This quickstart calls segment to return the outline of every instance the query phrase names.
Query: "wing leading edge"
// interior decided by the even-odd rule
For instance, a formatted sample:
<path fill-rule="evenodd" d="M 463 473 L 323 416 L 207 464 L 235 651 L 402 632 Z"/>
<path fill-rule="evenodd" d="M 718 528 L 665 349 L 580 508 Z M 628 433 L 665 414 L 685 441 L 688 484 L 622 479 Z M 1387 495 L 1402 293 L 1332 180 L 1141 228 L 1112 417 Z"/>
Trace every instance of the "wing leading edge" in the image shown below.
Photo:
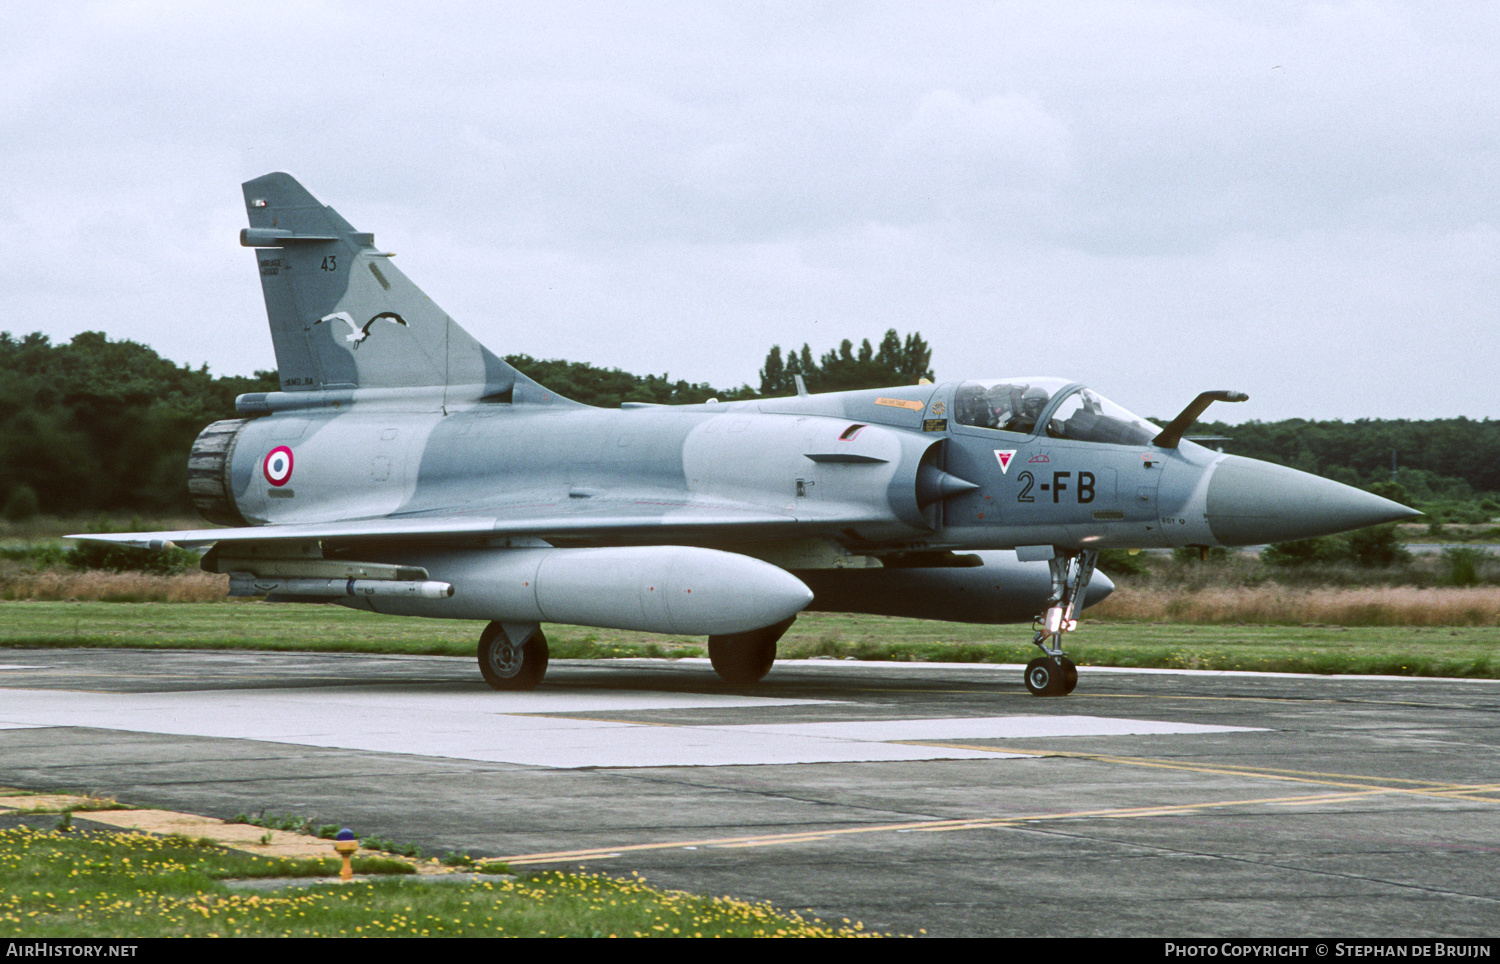
<path fill-rule="evenodd" d="M 591 540 L 637 536 L 658 544 L 680 538 L 701 543 L 704 536 L 739 538 L 776 538 L 783 532 L 802 531 L 806 518 L 737 504 L 646 501 L 616 502 L 611 505 L 577 505 L 582 499 L 560 505 L 528 507 L 475 515 L 433 514 L 319 522 L 275 524 L 245 527 L 122 533 L 78 533 L 66 538 L 148 548 L 200 548 L 219 543 L 254 542 L 304 542 L 316 540 L 455 540 L 467 538 L 513 536 L 546 539 Z M 830 527 L 850 520 L 825 520 Z"/>

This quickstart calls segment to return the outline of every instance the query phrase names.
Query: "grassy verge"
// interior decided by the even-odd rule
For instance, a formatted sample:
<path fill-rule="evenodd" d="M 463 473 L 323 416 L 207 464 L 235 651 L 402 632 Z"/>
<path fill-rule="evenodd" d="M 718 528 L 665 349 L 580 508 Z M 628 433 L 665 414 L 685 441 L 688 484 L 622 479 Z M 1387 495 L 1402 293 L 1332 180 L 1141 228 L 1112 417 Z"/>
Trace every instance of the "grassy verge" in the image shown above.
<path fill-rule="evenodd" d="M 104 602 L 0 601 L 0 646 L 234 649 L 462 656 L 473 659 L 482 623 L 470 621 L 414 619 L 356 612 L 335 606 L 260 603 L 239 601 L 227 603 L 142 603 L 126 605 Z M 549 626 L 547 632 L 553 658 L 606 658 L 624 656 L 700 656 L 706 653 L 703 639 Z"/>
<path fill-rule="evenodd" d="M 1500 627 L 1416 627 L 1312 625 L 1240 625 L 1116 622 L 1087 619 L 1067 641 L 1069 655 L 1080 665 L 1127 667 L 1500 678 Z M 978 626 L 869 617 L 808 614 L 800 618 L 778 647 L 779 658 L 819 657 L 948 662 L 1024 663 L 1037 656 L 1028 626 Z"/>
<path fill-rule="evenodd" d="M 1500 679 L 1500 627 L 1349 627 L 1337 625 L 1269 626 L 1091 623 L 1069 642 L 1070 654 L 1080 665 L 1278 672 L 1478 678 Z"/>
<path fill-rule="evenodd" d="M 1205 586 L 1200 588 L 1124 584 L 1109 598 L 1087 613 L 1092 619 L 1116 622 L 1169 622 L 1208 625 L 1236 625 L 1296 626 L 1310 623 L 1365 627 L 1500 626 L 1500 587 L 1366 587 L 1288 586 L 1272 582 L 1250 585 Z"/>
<path fill-rule="evenodd" d="M 760 904 L 652 889 L 639 880 L 556 872 L 454 885 L 393 879 L 249 893 L 230 890 L 224 879 L 302 873 L 289 862 L 233 853 L 203 842 L 135 833 L 63 832 L 20 827 L 0 831 L 0 936 L 46 937 L 304 936 L 867 936 L 859 924 L 831 927 Z"/>
<path fill-rule="evenodd" d="M 1275 625 L 1089 619 L 1069 641 L 1070 653 L 1081 665 L 1447 676 L 1500 678 L 1500 625 L 1418 626 L 1356 625 L 1328 622 Z M 124 605 L 93 602 L 0 602 L 0 646 L 231 649 L 445 655 L 472 659 L 480 626 L 473 622 L 386 617 L 333 607 L 242 603 Z M 1035 656 L 1027 626 L 989 626 L 852 615 L 810 613 L 802 615 L 777 647 L 783 659 L 819 657 L 916 661 L 1023 663 Z M 550 625 L 546 629 L 553 658 L 676 657 L 705 655 L 703 639 Z"/>

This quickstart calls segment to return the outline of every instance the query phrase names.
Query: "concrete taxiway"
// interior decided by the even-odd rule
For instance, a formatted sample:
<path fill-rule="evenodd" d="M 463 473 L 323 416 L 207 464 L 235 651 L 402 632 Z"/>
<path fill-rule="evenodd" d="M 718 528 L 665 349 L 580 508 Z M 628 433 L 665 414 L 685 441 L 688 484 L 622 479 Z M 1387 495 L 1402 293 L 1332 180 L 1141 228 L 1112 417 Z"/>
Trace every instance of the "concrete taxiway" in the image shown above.
<path fill-rule="evenodd" d="M 1028 935 L 1488 937 L 1500 929 L 1500 682 L 1084 670 L 1073 697 L 1040 701 L 1025 694 L 1018 668 L 811 661 L 780 663 L 759 687 L 722 685 L 703 661 L 555 661 L 541 689 L 522 695 L 489 692 L 471 661 L 432 657 L 83 650 L 0 650 L 0 785 L 106 793 L 130 804 L 227 817 L 242 811 L 302 815 L 420 846 L 431 854 L 455 849 L 520 865 L 642 874 L 655 885 L 762 900 L 883 931 L 940 935 Z"/>

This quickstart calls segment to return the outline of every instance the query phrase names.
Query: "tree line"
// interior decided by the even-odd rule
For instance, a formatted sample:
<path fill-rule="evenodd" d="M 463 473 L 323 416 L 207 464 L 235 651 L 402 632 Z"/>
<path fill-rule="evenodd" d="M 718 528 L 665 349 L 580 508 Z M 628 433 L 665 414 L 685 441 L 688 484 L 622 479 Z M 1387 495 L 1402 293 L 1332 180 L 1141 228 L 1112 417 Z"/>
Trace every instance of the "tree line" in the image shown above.
<path fill-rule="evenodd" d="M 788 351 L 784 360 L 779 345 L 772 346 L 760 371 L 762 396 L 775 396 L 796 393 L 796 376 L 802 376 L 807 389 L 812 393 L 854 390 L 900 384 L 914 384 L 921 379 L 933 380 L 934 376 L 930 367 L 931 349 L 919 333 L 908 334 L 903 342 L 895 329 L 887 331 L 877 350 L 864 338 L 856 354 L 852 341 L 844 338 L 837 351 L 829 350 L 815 364 L 810 346 L 805 342 L 799 352 Z"/>
<path fill-rule="evenodd" d="M 1392 420 L 1362 419 L 1351 422 L 1292 419 L 1275 422 L 1254 421 L 1235 425 L 1219 422 L 1200 423 L 1187 433 L 1228 436 L 1223 449 L 1233 454 L 1270 461 L 1360 487 L 1394 483 L 1402 491 L 1381 493 L 1412 505 L 1480 500 L 1500 494 L 1500 420 L 1459 418 L 1426 420 Z"/>
<path fill-rule="evenodd" d="M 129 341 L 111 341 L 101 332 L 82 332 L 65 345 L 53 345 L 45 334 L 33 333 L 17 338 L 0 331 L 0 512 L 12 520 L 39 512 L 62 515 L 96 511 L 191 512 L 184 479 L 187 454 L 196 435 L 206 423 L 234 415 L 234 397 L 242 392 L 274 390 L 278 385 L 274 372 L 258 372 L 254 377 L 212 377 L 206 367 L 195 369 L 165 360 L 148 347 Z"/>
<path fill-rule="evenodd" d="M 38 514 L 67 515 L 100 512 L 192 513 L 184 476 L 187 457 L 196 435 L 211 421 L 235 417 L 234 398 L 241 393 L 276 391 L 280 385 L 275 371 L 258 371 L 252 377 L 211 375 L 205 365 L 197 369 L 165 360 L 149 347 L 129 340 L 111 341 L 103 332 L 84 332 L 56 346 L 42 332 L 16 336 L 0 331 L 0 516 L 14 520 Z M 770 349 L 760 391 L 746 384 L 729 390 L 661 375 L 640 375 L 584 363 L 510 355 L 505 359 L 519 370 L 562 395 L 589 405 L 617 408 L 623 401 L 689 405 L 715 398 L 728 401 L 794 392 L 790 378 L 782 385 L 779 347 Z M 811 390 L 826 391 L 916 382 L 919 372 L 929 377 L 930 350 L 918 334 L 902 338 L 893 330 L 887 332 L 877 354 L 866 339 L 856 356 L 850 341 L 813 364 L 808 345 L 801 349 L 808 364 L 790 370 L 805 376 Z"/>
<path fill-rule="evenodd" d="M 12 519 L 38 513 L 65 515 L 98 512 L 191 513 L 185 482 L 186 456 L 198 432 L 213 420 L 235 417 L 233 399 L 240 393 L 278 390 L 276 372 L 260 371 L 249 377 L 221 376 L 166 360 L 146 345 L 86 331 L 57 346 L 39 332 L 16 337 L 0 331 L 0 514 Z M 1500 421 L 1459 418 L 1434 420 L 1362 420 L 1350 423 L 1294 419 L 1277 422 L 1201 423 L 1189 433 L 1230 436 L 1225 451 L 1283 464 L 1356 485 L 1391 483 L 1391 453 L 1398 455 L 1396 480 L 1411 503 L 1463 501 L 1500 493 Z M 873 388 L 933 379 L 930 345 L 916 332 L 903 336 L 890 329 L 877 345 L 849 340 L 817 357 L 806 343 L 797 351 L 771 347 L 759 372 L 760 384 L 725 389 L 661 375 L 640 375 L 578 362 L 507 355 L 510 364 L 562 395 L 588 404 L 614 408 L 624 402 L 679 404 L 792 395 L 798 374 L 812 392 Z"/>

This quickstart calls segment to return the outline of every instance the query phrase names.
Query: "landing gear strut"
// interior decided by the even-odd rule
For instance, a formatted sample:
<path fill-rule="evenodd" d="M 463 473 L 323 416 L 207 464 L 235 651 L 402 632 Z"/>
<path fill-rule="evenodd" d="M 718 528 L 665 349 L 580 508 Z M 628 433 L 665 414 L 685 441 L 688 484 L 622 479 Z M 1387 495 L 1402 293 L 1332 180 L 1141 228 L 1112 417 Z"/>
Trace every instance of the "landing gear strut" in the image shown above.
<path fill-rule="evenodd" d="M 773 625 L 741 633 L 712 636 L 708 639 L 709 656 L 714 669 L 725 682 L 743 685 L 758 682 L 768 673 L 774 663 L 776 652 L 776 643 L 795 621 L 795 616 Z"/>
<path fill-rule="evenodd" d="M 1029 662 L 1025 674 L 1025 682 L 1028 690 L 1035 696 L 1062 696 L 1071 693 L 1077 683 L 1077 667 L 1064 653 L 1061 645 L 1063 634 L 1076 629 L 1077 621 L 1073 614 L 1080 608 L 1095 568 L 1098 554 L 1097 550 L 1061 551 L 1051 561 L 1052 589 L 1046 612 L 1035 620 L 1036 632 L 1033 642 L 1045 655 Z"/>

